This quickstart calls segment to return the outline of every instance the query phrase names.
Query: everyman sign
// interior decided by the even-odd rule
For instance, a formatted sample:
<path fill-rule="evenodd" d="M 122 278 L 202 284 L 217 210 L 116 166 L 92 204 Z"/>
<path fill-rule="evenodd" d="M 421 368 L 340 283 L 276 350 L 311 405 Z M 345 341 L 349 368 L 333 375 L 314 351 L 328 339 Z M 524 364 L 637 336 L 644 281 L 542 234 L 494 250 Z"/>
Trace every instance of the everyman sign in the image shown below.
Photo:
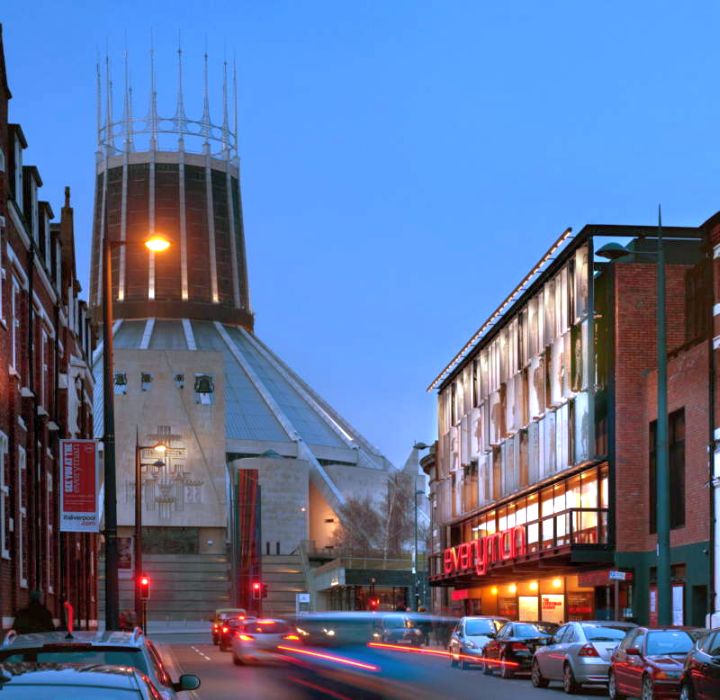
<path fill-rule="evenodd" d="M 509 560 L 526 554 L 526 541 L 525 528 L 521 526 L 516 527 L 497 533 L 485 536 L 444 550 L 443 561 L 444 575 L 457 575 L 469 573 L 474 573 L 479 576 L 486 574 L 490 564 L 501 561 Z"/>

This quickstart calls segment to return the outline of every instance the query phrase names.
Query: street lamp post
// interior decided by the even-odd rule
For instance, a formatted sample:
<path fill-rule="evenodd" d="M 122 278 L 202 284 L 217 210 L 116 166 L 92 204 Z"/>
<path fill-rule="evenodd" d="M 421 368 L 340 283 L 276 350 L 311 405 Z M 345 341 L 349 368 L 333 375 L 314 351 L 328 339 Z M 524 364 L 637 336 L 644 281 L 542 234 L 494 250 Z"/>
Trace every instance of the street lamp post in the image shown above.
<path fill-rule="evenodd" d="M 608 244 L 597 250 L 597 255 L 614 261 L 630 254 L 654 257 L 656 261 L 656 341 L 657 363 L 657 409 L 656 432 L 656 521 L 657 543 L 656 551 L 657 559 L 657 625 L 669 627 L 672 623 L 672 599 L 670 543 L 670 485 L 668 443 L 667 378 L 666 301 L 666 277 L 661 210 L 658 206 L 657 248 L 655 252 L 647 251 L 630 251 L 615 243 Z"/>
<path fill-rule="evenodd" d="M 102 271 L 103 289 L 102 299 L 103 341 L 103 402 L 104 434 L 103 438 L 104 452 L 104 511 L 105 567 L 105 630 L 115 630 L 119 628 L 119 603 L 117 525 L 117 503 L 114 424 L 113 329 L 112 252 L 113 248 L 128 245 L 126 240 L 110 240 L 108 234 L 107 202 L 105 208 L 105 228 L 103 240 L 103 267 Z M 161 252 L 167 249 L 170 244 L 165 238 L 154 236 L 143 242 L 151 252 Z"/>

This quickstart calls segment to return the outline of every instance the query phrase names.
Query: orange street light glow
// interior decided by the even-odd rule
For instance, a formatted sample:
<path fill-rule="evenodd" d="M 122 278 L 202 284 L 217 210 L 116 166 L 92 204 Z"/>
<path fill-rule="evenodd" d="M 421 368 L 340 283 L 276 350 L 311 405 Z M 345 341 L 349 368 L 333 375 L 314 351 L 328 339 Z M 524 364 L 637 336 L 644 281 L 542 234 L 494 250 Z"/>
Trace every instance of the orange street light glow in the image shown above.
<path fill-rule="evenodd" d="M 170 241 L 163 237 L 164 236 L 154 235 L 145 241 L 145 246 L 152 252 L 162 252 L 166 250 L 171 246 Z"/>

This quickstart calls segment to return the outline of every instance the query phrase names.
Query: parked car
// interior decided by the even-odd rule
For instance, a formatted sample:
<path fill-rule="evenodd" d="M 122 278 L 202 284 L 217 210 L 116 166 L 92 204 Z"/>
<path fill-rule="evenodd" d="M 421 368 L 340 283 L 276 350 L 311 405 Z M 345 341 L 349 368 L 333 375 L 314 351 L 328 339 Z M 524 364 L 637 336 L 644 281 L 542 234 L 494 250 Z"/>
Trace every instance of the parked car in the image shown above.
<path fill-rule="evenodd" d="M 277 648 L 284 644 L 300 642 L 300 637 L 285 620 L 277 619 L 256 619 L 245 623 L 235 633 L 232 639 L 232 659 L 235 666 L 250 662 L 277 662 L 284 656 Z"/>
<path fill-rule="evenodd" d="M 45 700 L 161 700 L 162 697 L 146 675 L 131 667 L 75 664 L 45 664 L 24 663 L 20 664 L 3 664 L 0 670 L 0 687 L 4 699 Z"/>
<path fill-rule="evenodd" d="M 622 700 L 628 696 L 651 700 L 659 698 L 678 698 L 680 691 L 680 680 L 686 656 L 693 648 L 695 639 L 689 630 L 676 628 L 659 628 L 637 627 L 625 637 L 612 655 L 608 681 L 610 700 Z"/>
<path fill-rule="evenodd" d="M 534 652 L 539 647 L 548 644 L 558 628 L 557 624 L 545 622 L 507 622 L 500 630 L 495 637 L 486 644 L 483 651 L 481 665 L 485 674 L 492 674 L 495 668 L 499 668 L 501 677 L 506 678 L 512 678 L 515 673 L 529 672 Z"/>
<path fill-rule="evenodd" d="M 720 628 L 715 628 L 697 641 L 695 647 L 691 650 L 686 658 L 681 678 L 681 685 L 680 696 L 681 700 L 715 700 L 720 697 Z"/>
<path fill-rule="evenodd" d="M 471 665 L 480 663 L 484 648 L 497 634 L 504 624 L 509 621 L 505 618 L 500 618 L 488 616 L 467 616 L 460 619 L 452 633 L 448 646 L 451 666 L 466 669 Z"/>
<path fill-rule="evenodd" d="M 610 661 L 613 652 L 629 631 L 637 626 L 631 623 L 603 621 L 569 622 L 559 628 L 548 645 L 537 648 L 532 661 L 531 672 L 531 680 L 534 687 L 547 687 L 550 681 L 562 681 L 565 692 L 571 694 L 578 692 L 584 683 L 600 683 L 607 684 Z"/>
<path fill-rule="evenodd" d="M 387 614 L 377 618 L 373 627 L 372 640 L 392 644 L 400 644 L 414 646 L 421 646 L 423 639 L 423 632 L 408 615 L 397 614 Z"/>
<path fill-rule="evenodd" d="M 211 619 L 212 626 L 211 631 L 213 645 L 219 644 L 223 626 L 227 626 L 226 623 L 228 620 L 235 619 L 244 620 L 247 616 L 246 610 L 242 608 L 220 608 L 215 610 L 215 614 Z"/>
<path fill-rule="evenodd" d="M 200 686 L 200 679 L 195 675 L 189 674 L 183 675 L 174 683 L 165 668 L 157 648 L 137 627 L 134 632 L 95 632 L 75 631 L 69 639 L 66 632 L 35 633 L 18 635 L 13 631 L 8 632 L 0 649 L 0 664 L 40 663 L 127 666 L 147 675 L 164 700 L 176 700 L 178 692 L 193 690 Z"/>

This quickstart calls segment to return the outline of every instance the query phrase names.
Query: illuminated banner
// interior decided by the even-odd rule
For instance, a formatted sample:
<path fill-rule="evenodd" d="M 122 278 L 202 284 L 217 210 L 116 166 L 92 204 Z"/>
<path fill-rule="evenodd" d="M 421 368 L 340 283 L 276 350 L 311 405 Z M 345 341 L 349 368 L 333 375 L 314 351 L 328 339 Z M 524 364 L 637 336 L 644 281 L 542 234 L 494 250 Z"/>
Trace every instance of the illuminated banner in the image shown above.
<path fill-rule="evenodd" d="M 60 531 L 71 532 L 99 532 L 100 528 L 98 502 L 99 482 L 98 473 L 97 440 L 83 440 L 65 439 L 60 441 L 61 469 L 60 510 Z"/>
<path fill-rule="evenodd" d="M 490 563 L 509 560 L 526 554 L 526 540 L 525 529 L 522 525 L 510 529 L 445 549 L 443 557 L 443 569 L 445 575 L 458 575 L 470 573 L 474 573 L 479 576 L 486 574 Z"/>

